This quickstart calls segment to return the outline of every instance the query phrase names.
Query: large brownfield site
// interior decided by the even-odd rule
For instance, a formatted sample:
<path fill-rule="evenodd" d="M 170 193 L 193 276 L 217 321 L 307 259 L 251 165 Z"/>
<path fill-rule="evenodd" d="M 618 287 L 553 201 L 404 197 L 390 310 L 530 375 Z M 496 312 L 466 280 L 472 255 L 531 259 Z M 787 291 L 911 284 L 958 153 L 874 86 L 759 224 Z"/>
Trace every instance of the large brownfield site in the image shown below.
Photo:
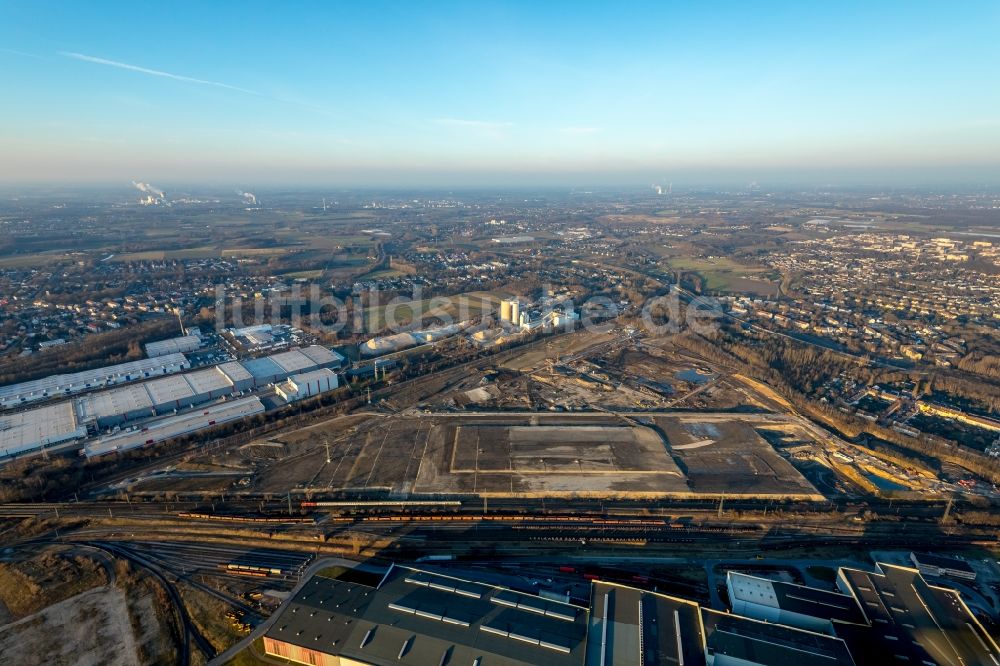
<path fill-rule="evenodd" d="M 516 352 L 497 360 L 468 365 L 401 386 L 360 412 L 316 421 L 226 449 L 212 449 L 155 472 L 146 473 L 114 488 L 137 494 L 286 496 L 364 499 L 423 499 L 485 497 L 672 498 L 779 498 L 815 500 L 858 493 L 857 478 L 892 479 L 906 492 L 934 492 L 931 481 L 871 455 L 811 424 L 764 385 L 715 365 L 666 341 L 632 341 L 627 336 L 577 332 Z"/>
<path fill-rule="evenodd" d="M 763 415 L 703 414 L 517 414 L 457 414 L 373 416 L 340 432 L 334 422 L 328 428 L 314 427 L 245 447 L 215 471 L 164 473 L 137 486 L 197 490 L 225 480 L 234 481 L 236 463 L 245 466 L 244 489 L 258 493 L 285 494 L 289 489 L 308 494 L 349 494 L 403 498 L 453 496 L 529 497 L 533 496 L 652 497 L 704 495 L 821 498 L 814 486 L 757 431 L 757 427 L 783 428 L 786 424 L 779 417 Z"/>

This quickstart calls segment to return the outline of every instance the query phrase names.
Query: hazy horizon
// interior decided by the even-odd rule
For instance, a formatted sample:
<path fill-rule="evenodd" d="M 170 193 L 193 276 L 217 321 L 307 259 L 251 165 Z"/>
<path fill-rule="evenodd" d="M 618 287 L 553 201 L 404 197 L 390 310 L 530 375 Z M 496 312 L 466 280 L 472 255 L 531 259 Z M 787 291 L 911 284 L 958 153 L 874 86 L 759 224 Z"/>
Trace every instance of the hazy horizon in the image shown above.
<path fill-rule="evenodd" d="M 525 3 L 468 6 L 452 3 L 423 7 L 387 4 L 331 7 L 207 6 L 185 3 L 137 8 L 125 3 L 103 3 L 100 7 L 37 3 L 0 7 L 0 83 L 8 93 L 0 114 L 0 183 L 206 182 L 388 187 L 637 185 L 647 183 L 771 181 L 785 183 L 910 185 L 1000 183 L 1000 91 L 994 86 L 1000 6 L 989 2 L 886 3 L 873 8 L 859 2 L 822 8 L 779 2 L 766 12 L 734 4 L 699 7 L 638 4 L 625 10 L 555 3 L 538 8 Z"/>

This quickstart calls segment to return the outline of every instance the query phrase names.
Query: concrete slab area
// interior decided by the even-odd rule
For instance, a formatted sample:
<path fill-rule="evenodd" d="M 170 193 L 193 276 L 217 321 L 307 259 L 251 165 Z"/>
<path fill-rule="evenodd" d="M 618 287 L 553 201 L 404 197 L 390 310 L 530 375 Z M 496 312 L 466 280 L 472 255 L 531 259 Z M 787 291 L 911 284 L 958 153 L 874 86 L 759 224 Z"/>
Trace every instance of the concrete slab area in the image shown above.
<path fill-rule="evenodd" d="M 606 413 L 533 413 L 466 413 L 383 416 L 330 443 L 330 462 L 325 462 L 325 446 L 318 443 L 316 456 L 297 457 L 290 465 L 303 464 L 301 475 L 275 461 L 275 483 L 296 481 L 315 491 L 385 493 L 400 497 L 454 495 L 507 496 L 668 497 L 760 495 L 774 497 L 820 498 L 814 488 L 754 430 L 762 415 L 706 414 L 704 420 L 691 413 L 614 415 Z M 269 489 L 267 471 L 257 476 L 262 490 Z M 712 437 L 712 445 L 682 448 Z"/>

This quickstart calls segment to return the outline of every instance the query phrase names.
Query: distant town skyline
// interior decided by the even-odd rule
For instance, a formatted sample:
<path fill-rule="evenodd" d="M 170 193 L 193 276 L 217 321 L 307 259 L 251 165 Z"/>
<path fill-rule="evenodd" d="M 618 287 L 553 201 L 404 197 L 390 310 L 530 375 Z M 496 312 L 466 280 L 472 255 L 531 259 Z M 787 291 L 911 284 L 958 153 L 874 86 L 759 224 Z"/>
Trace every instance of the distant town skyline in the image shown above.
<path fill-rule="evenodd" d="M 625 183 L 759 180 L 850 183 L 1000 182 L 1000 90 L 995 86 L 1000 6 L 992 2 L 842 4 L 820 7 L 777 1 L 764 9 L 730 2 L 699 6 L 638 2 L 623 9 L 574 3 L 463 3 L 283 6 L 176 3 L 144 6 L 110 2 L 88 5 L 38 2 L 0 6 L 0 182 L 233 182 L 411 186 Z"/>

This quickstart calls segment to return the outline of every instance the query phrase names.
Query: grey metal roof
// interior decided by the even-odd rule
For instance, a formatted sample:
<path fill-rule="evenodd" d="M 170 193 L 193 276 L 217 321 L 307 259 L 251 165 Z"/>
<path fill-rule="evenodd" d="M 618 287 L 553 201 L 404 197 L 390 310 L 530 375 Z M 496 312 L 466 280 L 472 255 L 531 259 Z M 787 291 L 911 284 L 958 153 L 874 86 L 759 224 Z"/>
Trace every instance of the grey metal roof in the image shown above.
<path fill-rule="evenodd" d="M 698 603 L 613 583 L 595 582 L 592 589 L 591 631 L 588 641 L 588 664 L 600 664 L 603 649 L 606 664 L 618 666 L 663 666 L 681 663 L 687 666 L 705 666 L 704 644 Z"/>
<path fill-rule="evenodd" d="M 854 597 L 839 593 L 780 581 L 776 581 L 729 570 L 727 575 L 731 583 L 731 588 L 737 599 L 744 601 L 778 608 L 782 610 L 816 618 L 861 624 L 866 622 L 864 615 Z"/>
<path fill-rule="evenodd" d="M 842 635 L 855 653 L 865 655 L 873 663 L 890 663 L 896 654 L 906 655 L 914 664 L 927 660 L 933 663 L 996 666 L 1000 657 L 1000 649 L 962 602 L 958 593 L 953 590 L 928 584 L 916 569 L 878 563 L 879 572 L 873 573 L 852 569 L 841 569 L 842 580 L 858 598 L 871 626 L 837 625 L 835 629 L 838 635 Z"/>
<path fill-rule="evenodd" d="M 799 666 L 854 666 L 854 662 L 845 642 L 841 639 L 710 610 L 703 608 L 701 612 L 707 650 L 710 655 L 723 655 L 740 660 L 744 663 L 766 666 L 785 666 L 792 664 Z"/>
<path fill-rule="evenodd" d="M 132 381 L 179 371 L 187 367 L 187 359 L 182 353 L 176 353 L 149 359 L 145 359 L 73 373 L 53 375 L 40 379 L 0 387 L 0 406 L 4 407 L 51 397 L 76 393 L 90 389 Z"/>
<path fill-rule="evenodd" d="M 551 666 L 581 666 L 585 660 L 588 609 L 418 569 L 394 566 L 378 588 L 318 577 L 307 583 L 266 634 L 273 639 L 369 663 L 425 665 L 478 663 L 482 666 L 525 666 L 542 663 Z"/>

